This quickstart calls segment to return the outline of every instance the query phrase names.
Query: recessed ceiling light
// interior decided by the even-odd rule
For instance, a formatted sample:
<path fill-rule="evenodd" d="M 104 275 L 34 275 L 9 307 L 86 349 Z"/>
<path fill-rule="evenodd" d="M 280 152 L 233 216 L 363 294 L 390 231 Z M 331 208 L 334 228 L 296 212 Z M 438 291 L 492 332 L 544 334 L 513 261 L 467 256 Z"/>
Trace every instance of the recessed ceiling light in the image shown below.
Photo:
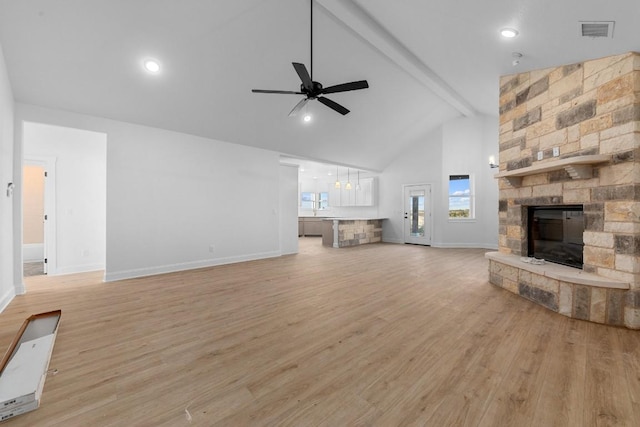
<path fill-rule="evenodd" d="M 310 114 L 305 114 L 303 118 L 304 122 L 310 122 L 312 118 Z"/>
<path fill-rule="evenodd" d="M 157 60 L 151 59 L 146 59 L 144 62 L 144 66 L 145 70 L 151 73 L 158 73 L 160 70 L 160 65 Z"/>
<path fill-rule="evenodd" d="M 510 28 L 505 28 L 500 31 L 500 33 L 501 35 L 506 38 L 513 38 L 517 36 L 519 34 L 517 30 Z"/>

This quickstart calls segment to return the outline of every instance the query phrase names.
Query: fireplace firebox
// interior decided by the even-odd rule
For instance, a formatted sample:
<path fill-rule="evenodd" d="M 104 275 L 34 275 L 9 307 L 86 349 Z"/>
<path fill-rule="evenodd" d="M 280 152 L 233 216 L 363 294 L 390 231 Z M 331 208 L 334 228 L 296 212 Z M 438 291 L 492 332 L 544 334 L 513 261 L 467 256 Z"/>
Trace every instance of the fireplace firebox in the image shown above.
<path fill-rule="evenodd" d="M 528 208 L 528 256 L 547 261 L 583 269 L 583 242 L 584 222 L 582 205 L 564 205 L 562 206 L 532 206 Z"/>

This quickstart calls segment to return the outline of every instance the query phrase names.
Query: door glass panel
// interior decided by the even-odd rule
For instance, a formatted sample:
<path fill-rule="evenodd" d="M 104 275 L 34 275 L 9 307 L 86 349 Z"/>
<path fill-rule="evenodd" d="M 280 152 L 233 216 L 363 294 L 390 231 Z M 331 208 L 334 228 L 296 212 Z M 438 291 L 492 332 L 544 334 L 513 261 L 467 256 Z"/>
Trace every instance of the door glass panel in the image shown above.
<path fill-rule="evenodd" d="M 424 227 L 425 217 L 424 204 L 425 200 L 424 191 L 412 191 L 409 198 L 409 209 L 410 231 L 410 235 L 413 237 L 424 237 Z"/>

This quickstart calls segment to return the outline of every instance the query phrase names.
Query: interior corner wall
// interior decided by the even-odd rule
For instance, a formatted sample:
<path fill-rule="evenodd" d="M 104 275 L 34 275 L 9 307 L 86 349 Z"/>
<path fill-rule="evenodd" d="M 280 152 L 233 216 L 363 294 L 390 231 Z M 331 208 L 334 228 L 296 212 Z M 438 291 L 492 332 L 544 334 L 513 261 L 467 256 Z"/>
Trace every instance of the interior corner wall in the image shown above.
<path fill-rule="evenodd" d="M 433 205 L 432 220 L 432 246 L 441 247 L 462 247 L 497 248 L 498 230 L 498 185 L 493 176 L 497 170 L 489 168 L 489 157 L 498 155 L 498 118 L 479 114 L 475 116 L 452 119 L 407 149 L 405 154 L 394 160 L 380 175 L 380 216 L 388 218 L 383 227 L 383 242 L 404 243 L 403 231 L 404 219 L 402 186 L 410 184 L 431 184 Z M 448 220 L 448 177 L 452 174 L 472 174 L 475 182 L 475 194 L 476 220 L 467 222 L 456 222 Z"/>
<path fill-rule="evenodd" d="M 280 255 L 279 228 L 279 153 L 138 125 L 18 103 L 16 107 L 16 119 L 107 133 L 106 279 L 115 280 L 276 256 Z"/>
<path fill-rule="evenodd" d="M 14 197 L 7 194 L 7 187 L 9 183 L 15 182 L 14 177 L 14 103 L 12 91 L 2 50 L 0 45 L 0 312 L 4 309 L 17 293 L 14 272 L 14 257 L 13 234 L 14 226 L 13 222 Z"/>

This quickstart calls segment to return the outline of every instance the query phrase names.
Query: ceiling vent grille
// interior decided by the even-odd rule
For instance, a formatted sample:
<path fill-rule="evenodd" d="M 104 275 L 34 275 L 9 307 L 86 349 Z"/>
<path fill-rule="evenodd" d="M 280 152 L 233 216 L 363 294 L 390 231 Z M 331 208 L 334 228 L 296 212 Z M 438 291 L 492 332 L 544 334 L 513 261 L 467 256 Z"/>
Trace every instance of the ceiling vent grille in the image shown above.
<path fill-rule="evenodd" d="M 598 38 L 603 37 L 606 38 L 613 38 L 614 21 L 583 21 L 578 23 L 581 37 Z"/>

